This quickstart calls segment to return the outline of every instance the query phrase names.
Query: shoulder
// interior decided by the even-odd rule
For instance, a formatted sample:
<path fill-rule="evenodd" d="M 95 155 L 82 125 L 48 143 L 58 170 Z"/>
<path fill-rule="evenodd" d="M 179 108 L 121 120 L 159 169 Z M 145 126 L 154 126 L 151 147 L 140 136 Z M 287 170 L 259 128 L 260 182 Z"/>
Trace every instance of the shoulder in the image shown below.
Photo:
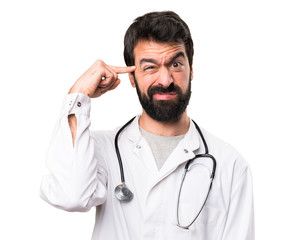
<path fill-rule="evenodd" d="M 116 131 L 114 130 L 98 130 L 92 131 L 92 129 L 90 132 L 90 136 L 91 140 L 94 145 L 94 155 L 98 162 L 98 166 L 104 169 L 109 169 L 109 159 L 113 159 L 113 157 L 115 153 L 115 146 L 114 141 L 116 133 Z"/>
<path fill-rule="evenodd" d="M 90 131 L 91 138 L 98 144 L 104 144 L 113 142 L 116 134 L 116 130 L 93 130 L 95 131 Z"/>
<path fill-rule="evenodd" d="M 114 146 L 114 144 L 115 138 L 118 132 L 122 127 L 122 125 L 121 125 L 112 130 L 96 130 L 92 131 L 91 129 L 90 134 L 91 138 L 95 143 L 96 147 L 110 145 Z M 127 129 L 129 127 L 128 125 Z"/>
<path fill-rule="evenodd" d="M 249 165 L 248 163 L 243 157 L 236 149 L 236 148 L 231 145 L 223 140 L 222 140 L 204 129 L 201 128 L 209 149 L 209 153 L 215 157 L 219 170 L 227 172 L 232 172 L 232 174 L 238 175 L 242 175 L 248 168 L 249 170 Z"/>
<path fill-rule="evenodd" d="M 95 141 L 100 142 L 100 143 L 104 141 L 109 142 L 114 142 L 116 136 L 119 131 L 123 133 L 119 134 L 124 136 L 127 131 L 129 136 L 137 133 L 138 131 L 139 133 L 138 120 L 139 116 L 138 116 L 131 119 L 126 123 L 119 126 L 112 130 L 106 130 L 90 131 L 92 139 Z M 121 131 L 123 130 L 128 130 L 126 131 Z"/>

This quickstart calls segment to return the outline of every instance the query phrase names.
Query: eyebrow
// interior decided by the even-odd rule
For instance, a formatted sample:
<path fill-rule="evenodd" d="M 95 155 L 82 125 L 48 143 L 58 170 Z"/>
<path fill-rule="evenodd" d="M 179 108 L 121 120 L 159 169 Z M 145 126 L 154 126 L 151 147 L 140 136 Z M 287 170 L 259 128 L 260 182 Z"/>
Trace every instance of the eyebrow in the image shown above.
<path fill-rule="evenodd" d="M 142 63 L 148 63 L 146 62 L 157 64 L 158 63 L 155 59 L 149 58 L 142 58 L 140 61 L 140 65 L 144 64 Z"/>
<path fill-rule="evenodd" d="M 185 58 L 185 56 L 184 52 L 181 51 L 179 52 L 172 57 L 168 63 L 169 65 L 169 63 L 173 63 L 177 58 L 181 57 Z"/>
<path fill-rule="evenodd" d="M 169 62 L 168 60 L 167 66 L 170 63 L 174 62 L 177 58 L 181 57 L 185 58 L 185 56 L 184 52 L 181 51 L 177 53 L 172 57 L 171 58 Z M 142 58 L 140 61 L 140 65 L 144 64 L 142 63 L 147 63 L 147 62 L 155 64 L 159 64 L 158 63 L 155 59 L 151 58 Z"/>

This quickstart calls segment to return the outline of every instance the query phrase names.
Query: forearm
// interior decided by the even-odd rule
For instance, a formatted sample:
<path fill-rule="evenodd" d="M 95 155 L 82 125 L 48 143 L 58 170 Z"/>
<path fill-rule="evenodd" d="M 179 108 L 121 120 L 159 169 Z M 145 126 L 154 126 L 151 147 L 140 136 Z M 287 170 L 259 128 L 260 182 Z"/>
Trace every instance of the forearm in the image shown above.
<path fill-rule="evenodd" d="M 71 211 L 88 211 L 90 207 L 101 204 L 105 201 L 106 192 L 107 174 L 106 170 L 102 167 L 98 168 L 98 162 L 95 150 L 95 143 L 91 137 L 89 129 L 90 123 L 89 115 L 90 111 L 90 98 L 94 97 L 98 97 L 107 92 L 114 89 L 119 85 L 120 81 L 117 74 L 126 73 L 130 73 L 134 71 L 136 67 L 120 67 L 110 66 L 106 64 L 101 60 L 97 60 L 75 83 L 70 90 L 68 95 L 64 103 L 61 115 L 55 129 L 47 157 L 47 163 L 51 174 L 43 179 L 41 187 L 41 197 L 54 206 Z"/>
<path fill-rule="evenodd" d="M 77 119 L 75 115 L 76 114 L 72 114 L 68 116 L 68 121 L 72 137 L 73 146 L 73 148 L 75 144 L 75 140 L 77 131 Z"/>
<path fill-rule="evenodd" d="M 51 173 L 43 179 L 41 187 L 41 194 L 42 198 L 51 204 L 59 208 L 70 211 L 85 211 L 89 210 L 93 203 L 95 205 L 103 203 L 105 194 L 103 190 L 96 194 L 97 186 L 106 183 L 106 178 L 101 181 L 98 176 L 97 160 L 95 154 L 94 142 L 91 138 L 89 129 L 90 123 L 89 115 L 90 101 L 88 97 L 78 94 L 68 95 L 63 107 L 63 111 L 56 125 L 47 156 L 47 165 Z M 106 189 L 101 185 L 99 189 Z M 107 175 L 103 173 L 102 176 Z"/>

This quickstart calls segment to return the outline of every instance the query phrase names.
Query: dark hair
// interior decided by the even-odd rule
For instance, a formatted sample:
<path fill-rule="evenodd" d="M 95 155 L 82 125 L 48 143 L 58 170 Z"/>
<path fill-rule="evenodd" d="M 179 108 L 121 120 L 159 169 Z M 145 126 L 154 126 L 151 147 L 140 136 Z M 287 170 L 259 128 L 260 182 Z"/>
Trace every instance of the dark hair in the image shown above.
<path fill-rule="evenodd" d="M 186 23 L 175 13 L 171 11 L 163 11 L 161 12 L 154 12 L 148 13 L 135 19 L 126 32 L 124 39 L 124 58 L 127 66 L 131 66 L 135 64 L 134 52 L 134 48 L 139 40 L 146 40 L 153 41 L 161 43 L 184 43 L 187 56 L 189 61 L 190 67 L 192 66 L 194 49 L 193 48 L 193 42 L 191 36 L 190 31 Z"/>

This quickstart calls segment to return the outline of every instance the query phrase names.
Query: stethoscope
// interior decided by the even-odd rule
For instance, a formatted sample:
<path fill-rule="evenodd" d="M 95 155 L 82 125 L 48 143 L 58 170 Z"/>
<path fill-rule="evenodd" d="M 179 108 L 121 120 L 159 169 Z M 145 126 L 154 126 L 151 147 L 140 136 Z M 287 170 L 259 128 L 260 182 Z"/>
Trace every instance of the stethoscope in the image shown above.
<path fill-rule="evenodd" d="M 200 129 L 196 122 L 192 120 L 201 138 L 205 148 L 205 154 L 198 154 L 193 158 L 187 161 L 186 165 L 185 165 L 179 190 L 177 204 L 177 221 L 176 225 L 181 228 L 188 229 L 196 220 L 202 211 L 205 205 L 211 190 L 212 184 L 215 174 L 217 164 L 215 159 L 209 152 L 208 147 L 201 130 Z M 210 184 L 206 196 L 200 209 L 197 214 L 189 224 L 185 225 L 181 225 L 179 215 L 179 209 L 181 192 L 184 181 L 187 173 L 189 169 L 190 164 L 197 158 L 209 158 L 213 161 L 213 165 L 210 177 Z M 115 150 L 117 155 L 120 171 L 121 179 L 121 183 L 115 189 L 115 195 L 119 201 L 128 202 L 132 200 L 134 195 L 130 189 L 129 189 L 125 183 L 125 179 L 123 166 L 121 157 L 118 145 L 118 140 L 120 133 L 136 118 L 134 117 L 120 128 L 115 137 Z"/>

